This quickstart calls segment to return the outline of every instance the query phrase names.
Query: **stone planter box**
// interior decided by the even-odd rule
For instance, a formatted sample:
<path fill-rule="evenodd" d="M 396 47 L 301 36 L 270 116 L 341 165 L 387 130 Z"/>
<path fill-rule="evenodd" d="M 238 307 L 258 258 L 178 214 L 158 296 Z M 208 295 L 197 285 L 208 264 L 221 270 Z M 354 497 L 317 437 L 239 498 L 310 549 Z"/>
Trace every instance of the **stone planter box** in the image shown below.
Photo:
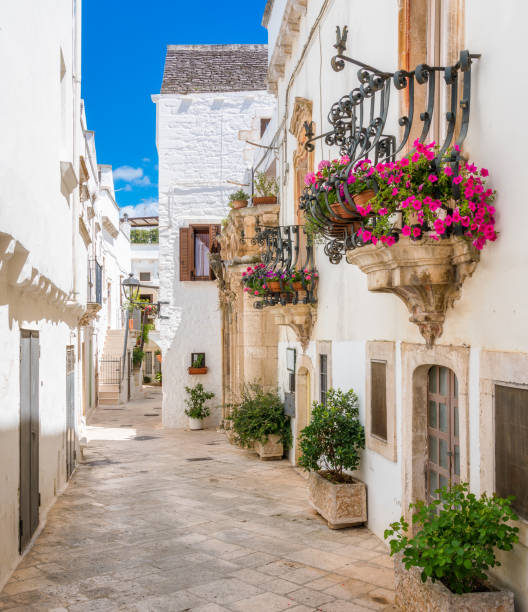
<path fill-rule="evenodd" d="M 334 529 L 345 528 L 365 523 L 367 518 L 366 484 L 357 480 L 353 483 L 335 484 L 315 472 L 310 472 L 308 480 L 309 494 L 309 500 L 312 507 L 327 520 L 329 528 Z"/>
<path fill-rule="evenodd" d="M 259 456 L 261 460 L 278 460 L 282 459 L 284 451 L 283 445 L 280 439 L 280 435 L 273 434 L 268 436 L 267 442 L 263 445 L 259 440 L 254 443 L 253 449 Z"/>
<path fill-rule="evenodd" d="M 453 593 L 439 581 L 433 582 L 429 579 L 424 583 L 420 580 L 421 569 L 416 567 L 406 570 L 402 562 L 403 552 L 395 555 L 394 565 L 395 569 L 395 605 L 406 612 L 514 612 L 514 598 L 513 593 L 506 591 L 497 591 L 474 593 L 459 595 Z"/>

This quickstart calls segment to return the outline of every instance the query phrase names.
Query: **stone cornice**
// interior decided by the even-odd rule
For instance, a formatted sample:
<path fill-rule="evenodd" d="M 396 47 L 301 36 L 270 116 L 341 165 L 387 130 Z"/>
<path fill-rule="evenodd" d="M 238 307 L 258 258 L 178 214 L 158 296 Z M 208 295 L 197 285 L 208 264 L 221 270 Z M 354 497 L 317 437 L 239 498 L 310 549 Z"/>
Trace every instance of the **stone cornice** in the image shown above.
<path fill-rule="evenodd" d="M 268 72 L 268 90 L 270 93 L 277 94 L 277 88 L 278 80 L 284 76 L 285 68 L 286 63 L 291 56 L 293 46 L 299 35 L 299 22 L 302 16 L 306 15 L 307 5 L 307 0 L 287 0 L 283 15 L 281 24 L 269 63 Z"/>

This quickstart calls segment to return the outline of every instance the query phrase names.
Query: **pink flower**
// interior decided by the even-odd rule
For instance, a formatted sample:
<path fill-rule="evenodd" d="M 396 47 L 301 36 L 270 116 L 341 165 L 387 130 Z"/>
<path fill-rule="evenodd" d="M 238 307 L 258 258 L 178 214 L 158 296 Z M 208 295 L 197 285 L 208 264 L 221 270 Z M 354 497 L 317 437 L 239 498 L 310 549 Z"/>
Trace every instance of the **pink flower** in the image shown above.
<path fill-rule="evenodd" d="M 394 236 L 391 235 L 386 238 L 386 244 L 387 246 L 391 246 L 395 244 L 396 241 Z"/>
<path fill-rule="evenodd" d="M 469 216 L 465 216 L 461 218 L 461 223 L 464 227 L 468 227 L 470 225 L 470 221 Z"/>
<path fill-rule="evenodd" d="M 392 196 L 396 196 L 398 193 L 399 192 L 397 188 L 395 188 L 397 187 L 393 188 L 392 192 Z"/>
<path fill-rule="evenodd" d="M 306 275 L 306 280 L 311 280 L 311 276 L 310 275 Z"/>
<path fill-rule="evenodd" d="M 486 168 L 482 168 L 480 172 L 481 176 L 486 177 L 490 174 Z"/>
<path fill-rule="evenodd" d="M 412 155 L 411 161 L 414 163 L 418 162 L 420 158 L 420 153 L 417 152 Z"/>
<path fill-rule="evenodd" d="M 313 172 L 311 173 L 307 173 L 304 180 L 305 184 L 308 186 L 317 182 L 317 179 L 314 173 Z"/>
<path fill-rule="evenodd" d="M 345 155 L 341 157 L 340 162 L 341 164 L 345 165 L 349 163 L 350 161 L 350 157 L 347 155 Z"/>
<path fill-rule="evenodd" d="M 446 215 L 444 222 L 445 226 L 451 226 L 453 222 L 453 218 L 449 215 Z"/>
<path fill-rule="evenodd" d="M 384 216 L 388 213 L 388 209 L 386 208 L 380 208 L 378 212 L 379 215 Z"/>
<path fill-rule="evenodd" d="M 347 181 L 348 184 L 352 184 L 356 181 L 356 177 L 351 173 L 350 173 L 348 178 Z"/>
<path fill-rule="evenodd" d="M 402 167 L 407 167 L 409 164 L 410 163 L 408 158 L 404 158 L 400 161 Z"/>
<path fill-rule="evenodd" d="M 413 208 L 416 210 L 420 210 L 422 206 L 422 202 L 419 199 L 415 198 L 412 203 Z"/>
<path fill-rule="evenodd" d="M 442 220 L 437 218 L 434 222 L 434 226 L 435 230 L 438 235 L 441 235 L 445 233 L 445 228 Z"/>
<path fill-rule="evenodd" d="M 453 215 L 452 217 L 454 222 L 458 223 L 461 219 L 461 216 L 458 208 L 456 208 L 453 213 Z"/>
<path fill-rule="evenodd" d="M 366 242 L 370 240 L 372 236 L 372 234 L 370 231 L 366 230 L 364 230 L 362 234 L 364 241 L 366 241 Z"/>
<path fill-rule="evenodd" d="M 263 285 L 263 289 L 267 289 L 267 287 L 264 283 Z"/>
<path fill-rule="evenodd" d="M 477 169 L 477 167 L 473 164 L 466 164 L 466 169 L 467 167 L 468 172 L 472 173 L 476 173 Z"/>
<path fill-rule="evenodd" d="M 438 177 L 434 174 L 430 174 L 428 178 L 428 180 L 432 183 L 436 182 L 438 179 Z"/>
<path fill-rule="evenodd" d="M 322 171 L 325 168 L 330 166 L 331 165 L 330 161 L 326 160 L 322 160 L 318 165 L 318 170 Z"/>
<path fill-rule="evenodd" d="M 463 178 L 460 176 L 456 176 L 453 180 L 453 181 L 455 184 L 459 184 L 462 182 Z"/>
<path fill-rule="evenodd" d="M 414 227 L 412 231 L 412 233 L 413 237 L 418 238 L 421 234 L 421 228 L 417 227 Z"/>
<path fill-rule="evenodd" d="M 474 202 L 470 201 L 468 201 L 468 206 L 472 212 L 476 210 L 476 204 Z"/>
<path fill-rule="evenodd" d="M 406 225 L 402 227 L 402 234 L 405 236 L 410 236 L 411 232 L 411 230 L 410 226 Z"/>
<path fill-rule="evenodd" d="M 448 176 L 452 176 L 453 174 L 453 169 L 451 167 L 447 166 L 442 170 L 444 170 L 444 174 Z"/>
<path fill-rule="evenodd" d="M 249 290 L 249 288 L 248 287 L 244 287 L 244 292 L 248 292 Z"/>
<path fill-rule="evenodd" d="M 453 148 L 454 148 L 455 151 L 460 152 L 460 148 L 459 145 L 455 144 Z"/>
<path fill-rule="evenodd" d="M 496 211 L 496 210 L 493 206 L 489 206 L 487 207 L 487 211 L 490 215 L 494 215 Z"/>
<path fill-rule="evenodd" d="M 466 187 L 466 189 L 464 191 L 464 195 L 467 199 L 471 198 L 474 194 L 474 190 L 468 187 Z"/>
<path fill-rule="evenodd" d="M 257 290 L 255 290 L 254 293 L 254 295 L 259 295 L 259 291 Z"/>
<path fill-rule="evenodd" d="M 242 272 L 242 276 L 245 277 L 246 276 L 246 272 Z"/>

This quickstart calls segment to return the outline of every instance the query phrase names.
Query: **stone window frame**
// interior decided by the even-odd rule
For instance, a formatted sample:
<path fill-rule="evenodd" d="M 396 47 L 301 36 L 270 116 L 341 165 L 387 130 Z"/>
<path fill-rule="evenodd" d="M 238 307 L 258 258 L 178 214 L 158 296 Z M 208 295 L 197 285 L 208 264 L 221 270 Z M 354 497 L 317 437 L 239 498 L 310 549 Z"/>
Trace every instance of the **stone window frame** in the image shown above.
<path fill-rule="evenodd" d="M 402 463 L 402 508 L 405 516 L 410 520 L 409 503 L 425 499 L 425 469 L 427 458 L 427 380 L 429 368 L 433 365 L 443 366 L 452 370 L 457 377 L 458 385 L 460 462 L 460 482 L 471 482 L 470 477 L 469 380 L 470 351 L 469 347 L 436 345 L 432 347 L 420 344 L 402 342 L 401 349 L 402 402 L 401 425 Z"/>
<path fill-rule="evenodd" d="M 396 344 L 392 341 L 369 341 L 366 345 L 366 376 L 365 411 L 366 447 L 393 462 L 397 462 L 397 435 L 396 402 L 395 358 Z M 372 396 L 371 389 L 371 361 L 384 362 L 386 366 L 386 394 L 387 416 L 387 439 L 385 440 L 373 434 L 372 429 L 371 400 Z"/>
<path fill-rule="evenodd" d="M 495 488 L 495 385 L 510 386 L 520 388 L 528 388 L 528 354 L 498 351 L 482 350 L 480 357 L 479 421 L 480 455 L 480 492 L 494 493 Z M 520 528 L 519 539 L 521 543 L 528 548 L 528 520 L 521 517 L 516 525 Z"/>
<path fill-rule="evenodd" d="M 320 365 L 320 355 L 325 355 L 327 359 L 327 390 L 332 389 L 333 387 L 332 364 L 332 341 L 318 340 L 316 342 L 316 353 L 315 358 L 316 366 L 315 370 L 316 374 L 316 380 L 314 385 L 316 394 L 313 399 L 320 403 L 321 392 Z"/>

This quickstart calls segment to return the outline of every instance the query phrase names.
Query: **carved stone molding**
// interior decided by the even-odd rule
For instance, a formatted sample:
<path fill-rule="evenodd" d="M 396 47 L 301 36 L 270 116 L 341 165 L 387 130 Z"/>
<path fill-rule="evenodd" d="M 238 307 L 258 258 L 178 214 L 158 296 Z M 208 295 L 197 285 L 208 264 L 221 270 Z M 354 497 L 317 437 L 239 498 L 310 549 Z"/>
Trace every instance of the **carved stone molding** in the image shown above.
<path fill-rule="evenodd" d="M 442 333 L 447 310 L 459 298 L 461 288 L 466 278 L 472 275 L 479 260 L 479 252 L 465 239 L 458 237 L 451 237 L 444 240 L 437 241 L 427 238 L 421 241 L 414 242 L 407 238 L 401 238 L 394 246 L 386 247 L 381 244 L 370 245 L 347 251 L 347 262 L 358 266 L 368 276 L 368 290 L 375 292 L 393 293 L 398 296 L 406 305 L 411 315 L 409 320 L 417 325 L 428 346 L 432 346 Z"/>
<path fill-rule="evenodd" d="M 276 325 L 288 327 L 294 331 L 304 351 L 307 349 L 311 337 L 312 331 L 316 321 L 317 313 L 315 306 L 308 304 L 289 304 L 284 306 L 280 305 L 273 307 L 273 313 L 274 321 Z"/>
<path fill-rule="evenodd" d="M 90 324 L 96 318 L 98 313 L 102 307 L 99 303 L 89 303 L 86 305 L 86 309 L 79 320 L 79 326 L 86 326 Z"/>

